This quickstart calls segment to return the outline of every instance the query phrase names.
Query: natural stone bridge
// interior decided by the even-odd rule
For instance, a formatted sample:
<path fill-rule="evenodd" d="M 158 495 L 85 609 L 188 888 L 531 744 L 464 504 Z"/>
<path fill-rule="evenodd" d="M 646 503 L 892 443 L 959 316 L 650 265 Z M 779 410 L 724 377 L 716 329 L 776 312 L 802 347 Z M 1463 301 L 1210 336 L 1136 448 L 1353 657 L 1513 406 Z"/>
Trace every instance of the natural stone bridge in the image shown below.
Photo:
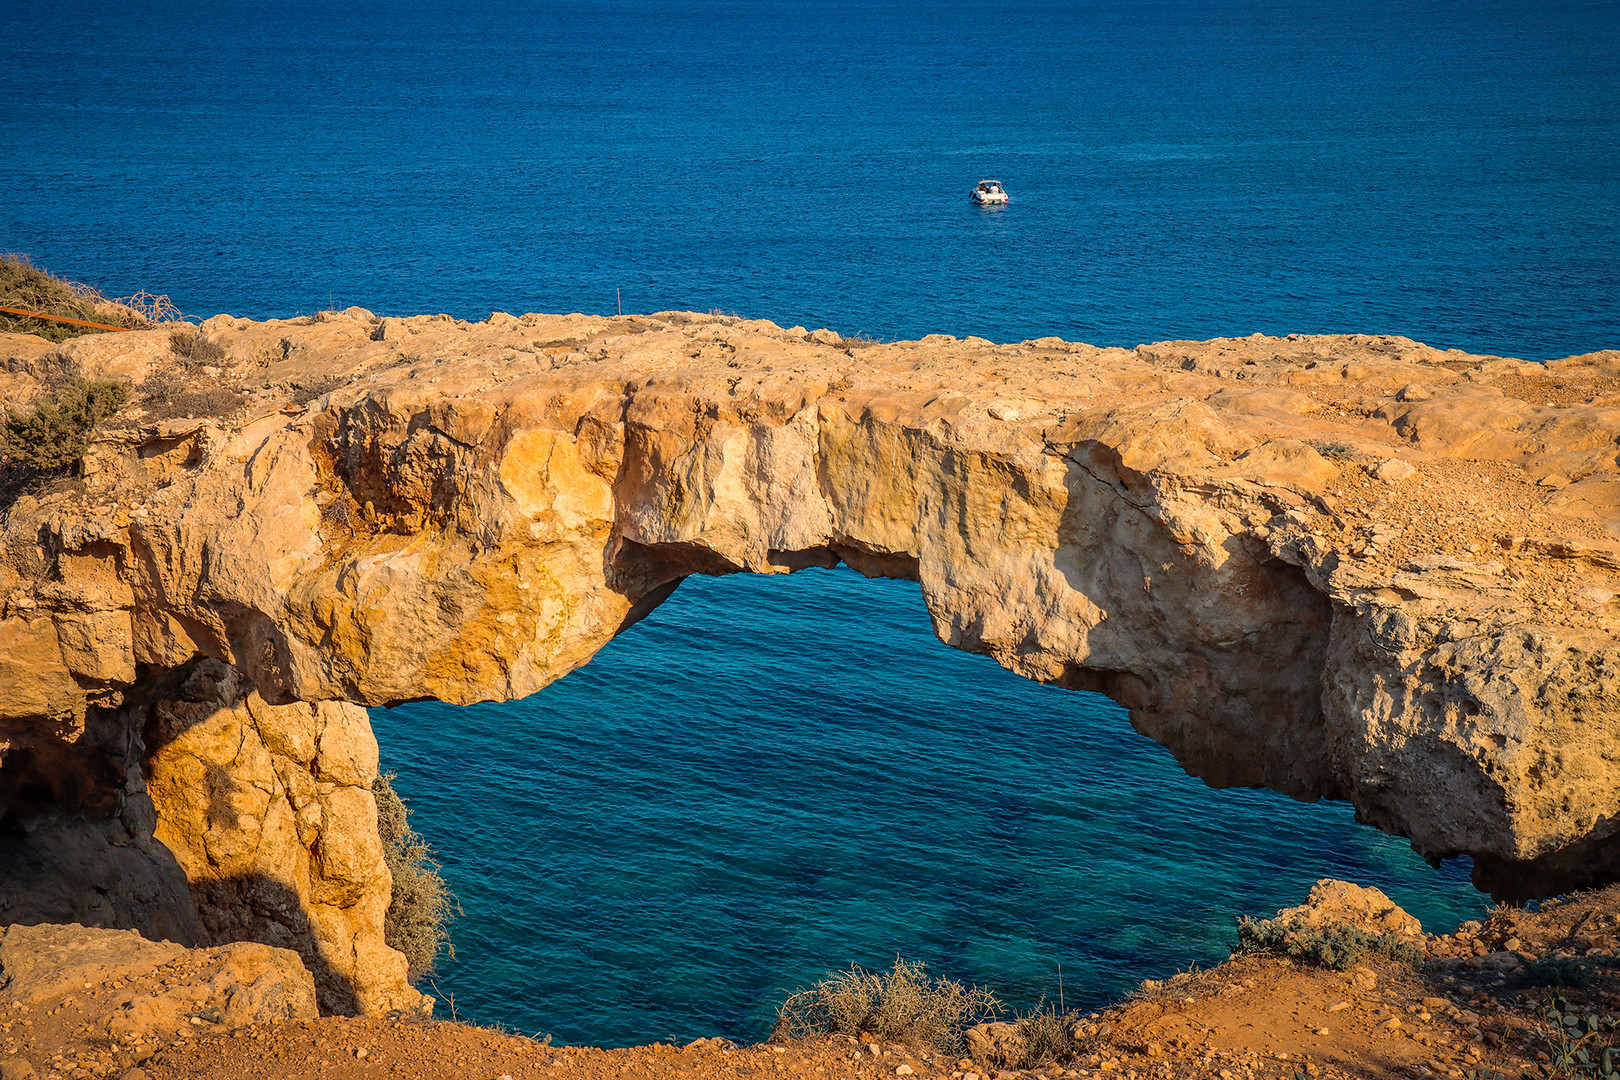
<path fill-rule="evenodd" d="M 0 585 L 0 921 L 94 921 L 187 941 L 257 940 L 301 950 L 329 1009 L 381 1012 L 417 1001 L 380 932 L 389 897 L 371 792 L 378 756 L 363 706 L 427 697 L 463 702 L 528 696 L 581 664 L 694 573 L 781 572 L 844 561 L 863 573 L 918 579 L 938 637 L 1038 681 L 1104 692 L 1129 707 L 1132 722 L 1210 784 L 1264 786 L 1303 799 L 1350 799 L 1362 820 L 1406 837 L 1428 858 L 1473 855 L 1478 883 L 1509 897 L 1543 894 L 1620 875 L 1620 737 L 1615 594 L 1620 592 L 1620 352 L 1534 365 L 1373 336 L 1254 338 L 1105 350 L 1048 339 L 1013 345 L 939 337 L 887 345 L 700 315 L 379 319 L 351 312 L 261 324 L 219 316 L 201 327 L 225 357 L 188 378 L 249 381 L 261 389 L 242 420 L 145 422 L 137 410 L 103 434 L 76 479 L 17 500 L 5 517 Z M 140 379 L 178 362 L 165 331 L 48 342 L 0 335 L 0 395 L 18 406 L 62 374 Z"/>

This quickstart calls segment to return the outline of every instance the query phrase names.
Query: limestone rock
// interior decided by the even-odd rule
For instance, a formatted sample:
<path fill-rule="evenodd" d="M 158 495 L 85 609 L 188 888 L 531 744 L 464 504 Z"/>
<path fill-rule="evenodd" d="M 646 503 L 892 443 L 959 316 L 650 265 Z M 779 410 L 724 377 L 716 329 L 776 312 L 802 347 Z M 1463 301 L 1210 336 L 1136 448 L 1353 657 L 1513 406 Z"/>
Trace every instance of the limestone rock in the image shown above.
<path fill-rule="evenodd" d="M 240 423 L 143 421 L 96 443 L 79 487 L 18 499 L 0 525 L 0 818 L 42 838 L 29 866 L 72 851 L 47 893 L 66 915 L 95 850 L 154 902 L 82 912 L 88 920 L 128 925 L 138 908 L 161 913 L 165 933 L 293 946 L 311 967 L 325 1008 L 377 1012 L 421 1003 L 379 933 L 387 896 L 368 788 L 377 753 L 358 708 L 430 696 L 461 704 L 531 695 L 580 665 L 694 574 L 781 573 L 844 562 L 863 573 L 916 579 L 937 636 L 1039 682 L 1106 693 L 1129 708 L 1132 723 L 1213 786 L 1266 786 L 1302 799 L 1339 798 L 1428 857 L 1473 856 L 1477 881 L 1506 897 L 1537 896 L 1620 877 L 1620 606 L 1592 599 L 1620 590 L 1620 410 L 1605 404 L 1620 352 L 1537 366 L 1377 335 L 1255 337 L 1103 349 L 1045 338 L 1010 346 L 938 335 L 890 345 L 688 312 L 631 318 L 531 315 L 466 325 L 443 315 L 380 319 L 356 309 L 291 320 L 209 319 L 199 331 L 224 352 L 220 368 L 263 387 Z M 67 370 L 118 374 L 94 344 L 58 351 L 0 334 L 7 400 L 25 400 Z M 166 330 L 118 335 L 134 377 L 169 357 Z M 14 866 L 0 864 L 0 897 L 26 895 Z M 1371 482 L 1396 462 L 1415 470 L 1399 482 Z"/>
<path fill-rule="evenodd" d="M 36 1080 L 38 1074 L 31 1063 L 23 1058 L 14 1056 L 0 1057 L 0 1080 Z"/>
<path fill-rule="evenodd" d="M 1417 470 L 1411 463 L 1397 459 L 1389 459 L 1379 464 L 1373 471 L 1372 475 L 1382 481 L 1393 483 L 1408 479 L 1415 475 Z"/>
<path fill-rule="evenodd" d="M 1332 879 L 1321 879 L 1312 887 L 1305 904 L 1277 912 L 1278 920 L 1302 922 L 1313 927 L 1329 923 L 1344 923 L 1373 934 L 1386 934 L 1419 943 L 1424 939 L 1420 922 L 1397 905 L 1380 889 Z"/>
<path fill-rule="evenodd" d="M 1025 1048 L 1023 1039 L 1014 1023 L 996 1021 L 971 1026 L 963 1032 L 963 1039 L 968 1055 L 976 1062 L 992 1066 L 1015 1067 L 1021 1059 Z"/>
<path fill-rule="evenodd" d="M 9 926 L 0 931 L 0 1006 L 49 1009 L 67 1016 L 56 1022 L 63 1031 L 86 1031 L 121 1043 L 172 1035 L 202 1024 L 219 1031 L 272 1021 L 314 1019 L 317 1015 L 314 982 L 295 952 L 241 942 L 208 949 L 192 949 L 166 942 L 149 942 L 134 931 L 95 929 L 72 925 Z"/>

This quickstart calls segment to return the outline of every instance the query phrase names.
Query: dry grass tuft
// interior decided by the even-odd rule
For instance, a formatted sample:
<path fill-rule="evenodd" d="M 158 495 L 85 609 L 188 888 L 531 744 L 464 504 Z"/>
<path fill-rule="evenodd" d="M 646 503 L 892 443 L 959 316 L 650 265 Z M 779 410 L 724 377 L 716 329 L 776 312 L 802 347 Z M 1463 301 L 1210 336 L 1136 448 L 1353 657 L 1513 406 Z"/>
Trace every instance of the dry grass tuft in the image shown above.
<path fill-rule="evenodd" d="M 882 1041 L 912 1045 L 944 1052 L 958 1052 L 965 1028 L 1000 1011 L 1001 1005 L 989 990 L 951 980 L 929 978 L 923 963 L 897 959 L 890 972 L 879 974 L 856 967 L 844 972 L 832 973 L 811 988 L 794 993 L 780 1006 L 772 1040 L 789 1040 L 825 1034 L 857 1036 L 863 1033 Z"/>
<path fill-rule="evenodd" d="M 408 977 L 414 980 L 433 974 L 441 950 L 454 960 L 454 949 L 450 943 L 449 924 L 461 910 L 434 863 L 430 846 L 408 826 L 409 809 L 392 787 L 393 774 L 380 775 L 372 786 L 378 809 L 379 834 L 393 882 L 391 900 L 385 921 L 385 943 L 405 955 L 408 963 Z"/>
<path fill-rule="evenodd" d="M 1016 1021 L 1018 1041 L 1022 1047 L 1021 1057 L 1014 1067 L 1025 1070 L 1037 1070 L 1055 1062 L 1071 1060 L 1086 1048 L 1086 1041 L 1075 1038 L 1074 1031 L 1081 1018 L 1074 1012 L 1064 1013 L 1046 1006 L 1031 1014 L 1019 1016 Z"/>

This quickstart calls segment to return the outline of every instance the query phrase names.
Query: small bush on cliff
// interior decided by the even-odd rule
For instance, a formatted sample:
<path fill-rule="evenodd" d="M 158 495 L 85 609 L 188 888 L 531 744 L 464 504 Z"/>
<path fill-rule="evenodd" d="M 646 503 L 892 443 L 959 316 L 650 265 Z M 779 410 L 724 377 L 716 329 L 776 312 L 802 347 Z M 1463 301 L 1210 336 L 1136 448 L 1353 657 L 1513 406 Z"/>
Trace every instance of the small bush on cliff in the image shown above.
<path fill-rule="evenodd" d="M 1620 1020 L 1610 1015 L 1579 1009 L 1562 996 L 1553 996 L 1544 1004 L 1542 1018 L 1544 1026 L 1541 1034 L 1549 1060 L 1538 1065 L 1536 1074 L 1527 1071 L 1522 1074 L 1527 1080 L 1620 1080 Z"/>
<path fill-rule="evenodd" d="M 1333 922 L 1315 926 L 1298 920 L 1239 918 L 1239 941 L 1234 953 L 1265 953 L 1284 956 L 1306 963 L 1339 971 L 1349 970 L 1368 952 L 1382 953 L 1396 960 L 1416 965 L 1422 961 L 1422 955 L 1416 947 L 1392 935 L 1371 933 L 1345 923 Z"/>
<path fill-rule="evenodd" d="M 772 1040 L 787 1040 L 823 1034 L 868 1035 L 881 1041 L 908 1044 L 945 1052 L 958 1052 L 965 1028 L 1002 1010 L 1000 1003 L 986 988 L 968 987 L 954 980 L 929 978 L 923 963 L 897 959 L 890 972 L 879 974 L 856 967 L 844 972 L 832 973 L 811 988 L 794 993 L 780 1006 Z"/>
<path fill-rule="evenodd" d="M 117 382 L 75 380 L 62 386 L 52 398 L 39 401 L 32 410 L 14 412 L 7 410 L 0 418 L 0 508 L 8 507 L 23 494 L 66 471 L 85 454 L 98 427 L 119 410 L 128 398 L 128 388 Z"/>
<path fill-rule="evenodd" d="M 1076 1013 L 1059 1011 L 1050 1007 L 1044 1007 L 1031 1014 L 1019 1016 L 1016 1021 L 1018 1041 L 1022 1048 L 1021 1058 L 1014 1066 L 1025 1071 L 1039 1069 L 1055 1062 L 1072 1059 L 1084 1049 L 1084 1040 L 1075 1038 L 1075 1029 L 1081 1018 Z"/>
<path fill-rule="evenodd" d="M 0 430 L 0 458 L 9 466 L 19 466 L 46 472 L 63 469 L 83 456 L 97 427 L 116 412 L 127 400 L 128 388 L 119 382 L 75 380 L 64 385 L 56 394 L 54 400 L 42 400 L 29 412 L 7 412 Z"/>
<path fill-rule="evenodd" d="M 372 787 L 378 806 L 379 834 L 384 850 L 385 860 L 393 879 L 391 899 L 385 922 L 385 943 L 404 954 L 409 966 L 408 977 L 414 980 L 434 973 L 441 949 L 454 959 L 454 950 L 450 943 L 449 924 L 460 909 L 431 856 L 431 848 L 409 827 L 407 806 L 392 787 L 393 774 L 380 775 Z"/>

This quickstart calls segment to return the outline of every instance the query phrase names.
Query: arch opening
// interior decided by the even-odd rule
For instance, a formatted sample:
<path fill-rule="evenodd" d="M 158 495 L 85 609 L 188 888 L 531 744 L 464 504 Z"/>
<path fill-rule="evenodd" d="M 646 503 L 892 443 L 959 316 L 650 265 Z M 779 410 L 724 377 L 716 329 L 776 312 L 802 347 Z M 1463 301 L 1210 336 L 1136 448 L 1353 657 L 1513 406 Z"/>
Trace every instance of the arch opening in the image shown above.
<path fill-rule="evenodd" d="M 849 962 L 885 968 L 899 953 L 954 977 L 988 984 L 1023 1009 L 1056 994 L 1059 963 L 1069 1004 L 1096 1004 L 1143 979 L 1225 956 L 1235 914 L 1264 914 L 1297 900 L 1322 875 L 1378 885 L 1425 921 L 1454 923 L 1484 910 L 1463 859 L 1432 870 L 1401 840 L 1355 824 L 1348 804 L 1302 804 L 1268 791 L 1213 791 L 1184 772 L 1161 746 L 1133 732 L 1123 708 L 1095 693 L 1042 686 L 935 639 L 915 584 L 837 569 L 768 576 L 696 577 L 576 672 L 524 701 L 461 707 L 426 701 L 371 713 L 383 760 L 438 854 L 467 914 L 457 928 L 458 956 L 436 980 L 464 1015 L 570 1041 L 612 1046 L 714 1034 L 761 1039 L 785 993 Z"/>

